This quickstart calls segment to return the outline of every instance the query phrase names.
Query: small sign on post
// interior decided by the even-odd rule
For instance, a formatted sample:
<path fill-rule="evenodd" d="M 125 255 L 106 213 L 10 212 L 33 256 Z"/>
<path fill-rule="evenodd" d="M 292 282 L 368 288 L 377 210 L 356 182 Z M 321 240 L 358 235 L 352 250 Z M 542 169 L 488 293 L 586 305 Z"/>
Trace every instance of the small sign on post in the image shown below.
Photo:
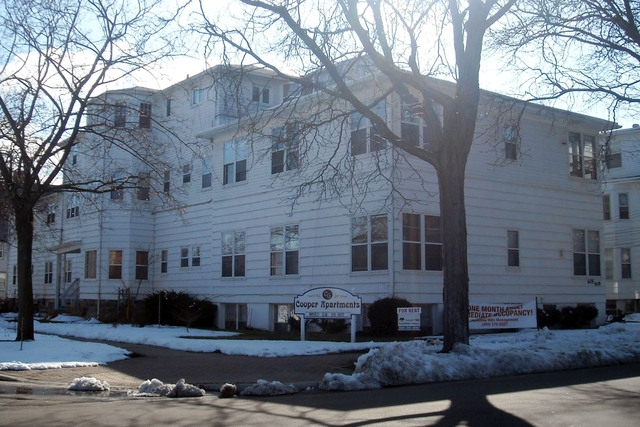
<path fill-rule="evenodd" d="M 421 328 L 421 307 L 397 307 L 398 323 L 398 331 L 419 331 Z"/>
<path fill-rule="evenodd" d="M 294 298 L 294 314 L 301 316 L 301 340 L 304 341 L 305 337 L 305 319 L 321 318 L 322 319 L 351 319 L 351 342 L 355 342 L 355 337 L 356 327 L 355 316 L 361 314 L 362 310 L 362 301 L 360 297 L 352 294 L 345 290 L 337 288 L 314 288 Z"/>

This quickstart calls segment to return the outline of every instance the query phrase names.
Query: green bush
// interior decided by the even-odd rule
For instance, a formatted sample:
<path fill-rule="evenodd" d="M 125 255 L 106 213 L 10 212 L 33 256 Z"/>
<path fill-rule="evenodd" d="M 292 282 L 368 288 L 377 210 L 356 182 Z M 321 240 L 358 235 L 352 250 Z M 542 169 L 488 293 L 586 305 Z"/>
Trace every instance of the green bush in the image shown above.
<path fill-rule="evenodd" d="M 598 311 L 595 306 L 585 305 L 578 305 L 576 306 L 566 306 L 559 310 L 553 307 L 542 310 L 538 309 L 537 313 L 538 327 L 541 328 L 546 327 L 550 328 L 573 329 L 587 328 L 598 315 Z"/>
<path fill-rule="evenodd" d="M 157 291 L 145 297 L 143 301 L 143 324 L 157 324 L 173 326 L 182 326 L 198 328 L 213 328 L 215 325 L 215 320 L 217 316 L 217 307 L 210 301 L 196 298 L 188 293 L 180 291 Z"/>
<path fill-rule="evenodd" d="M 405 299 L 394 297 L 388 297 L 377 300 L 368 307 L 368 315 L 372 335 L 387 336 L 397 334 L 398 330 L 397 315 L 397 308 L 402 307 L 411 307 L 411 303 Z"/>
<path fill-rule="evenodd" d="M 347 327 L 347 323 L 345 319 L 336 319 L 332 320 L 326 319 L 315 319 L 313 322 L 318 325 L 321 329 L 322 333 L 329 334 L 336 334 L 341 333 L 345 331 Z"/>

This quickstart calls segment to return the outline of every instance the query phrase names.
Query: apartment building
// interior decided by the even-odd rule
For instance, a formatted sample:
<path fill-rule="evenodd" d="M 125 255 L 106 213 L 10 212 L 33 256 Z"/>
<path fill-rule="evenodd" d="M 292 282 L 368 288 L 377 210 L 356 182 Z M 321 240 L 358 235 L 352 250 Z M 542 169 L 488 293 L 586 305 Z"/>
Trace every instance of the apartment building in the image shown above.
<path fill-rule="evenodd" d="M 136 186 L 93 195 L 63 194 L 43 201 L 34 251 L 34 296 L 51 305 L 73 300 L 97 313 L 128 289 L 140 297 L 161 289 L 183 291 L 212 301 L 219 307 L 216 327 L 273 329 L 291 315 L 294 298 L 316 287 L 337 287 L 361 297 L 365 306 L 385 296 L 403 297 L 422 308 L 422 325 L 437 334 L 442 330 L 442 267 L 437 176 L 431 166 L 395 150 L 377 135 L 371 123 L 345 105 L 331 102 L 323 93 L 306 89 L 261 69 L 244 70 L 217 66 L 160 91 L 136 87 L 104 93 L 95 103 L 94 123 L 108 122 L 115 132 L 144 135 L 134 140 L 148 149 L 153 162 L 143 162 L 122 144 L 93 140 L 77 146 L 65 169 L 66 179 L 76 175 L 137 175 Z M 537 299 L 539 305 L 595 304 L 604 319 L 605 301 L 601 178 L 596 160 L 598 135 L 612 124 L 603 120 L 484 92 L 476 132 L 467 167 L 466 200 L 471 302 L 517 303 Z M 423 145 L 428 128 L 411 110 L 411 103 L 394 93 L 377 103 L 374 111 L 405 139 Z M 356 70 L 350 81 L 366 101 L 380 98 L 380 80 L 365 69 Z M 310 77 L 316 82 L 328 79 L 321 73 Z M 358 328 L 368 321 L 362 316 Z"/>

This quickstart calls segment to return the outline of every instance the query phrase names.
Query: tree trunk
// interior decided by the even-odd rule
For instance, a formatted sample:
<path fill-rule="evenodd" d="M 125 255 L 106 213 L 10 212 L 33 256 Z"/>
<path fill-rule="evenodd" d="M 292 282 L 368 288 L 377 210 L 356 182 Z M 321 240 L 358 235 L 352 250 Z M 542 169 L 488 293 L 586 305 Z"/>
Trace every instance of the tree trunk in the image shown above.
<path fill-rule="evenodd" d="M 15 223 L 17 242 L 17 272 L 18 294 L 18 323 L 16 341 L 30 340 L 34 340 L 34 313 L 32 279 L 32 266 L 33 230 L 33 206 L 24 204 L 19 208 L 15 208 Z"/>
<path fill-rule="evenodd" d="M 468 314 L 469 296 L 469 281 L 467 257 L 467 240 L 466 217 L 464 198 L 464 164 L 453 167 L 446 167 L 438 174 L 441 210 L 441 222 L 443 241 L 443 292 L 444 314 L 444 336 L 442 352 L 450 352 L 456 343 L 469 344 Z"/>

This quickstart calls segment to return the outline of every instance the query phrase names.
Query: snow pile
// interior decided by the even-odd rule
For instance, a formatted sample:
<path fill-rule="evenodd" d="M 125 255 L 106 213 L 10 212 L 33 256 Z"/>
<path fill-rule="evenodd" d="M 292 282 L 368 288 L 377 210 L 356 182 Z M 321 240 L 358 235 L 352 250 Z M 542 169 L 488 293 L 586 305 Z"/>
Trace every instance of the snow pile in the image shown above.
<path fill-rule="evenodd" d="M 105 380 L 104 382 L 92 377 L 82 377 L 80 378 L 75 378 L 69 386 L 67 390 L 80 391 L 110 391 L 110 385 Z"/>
<path fill-rule="evenodd" d="M 180 379 L 175 385 L 169 384 L 164 384 L 161 380 L 155 379 L 145 381 L 139 386 L 138 393 L 143 394 L 153 394 L 161 396 L 176 398 L 181 397 L 200 397 L 205 395 L 205 390 L 190 384 L 186 383 L 184 379 Z"/>
<path fill-rule="evenodd" d="M 438 353 L 439 348 L 423 341 L 392 343 L 361 356 L 356 363 L 355 371 L 352 375 L 336 374 L 326 374 L 319 385 L 322 390 L 358 390 L 400 385 L 503 376 L 635 362 L 640 362 L 640 325 L 617 323 L 594 330 L 566 331 L 545 329 L 538 331 L 528 330 L 512 334 L 498 334 L 473 336 L 470 345 L 457 345 L 452 352 L 446 354 Z"/>
<path fill-rule="evenodd" d="M 300 391 L 294 384 L 287 384 L 277 381 L 258 380 L 256 384 L 246 387 L 241 391 L 240 395 L 245 396 L 275 396 L 289 394 L 294 394 Z"/>

